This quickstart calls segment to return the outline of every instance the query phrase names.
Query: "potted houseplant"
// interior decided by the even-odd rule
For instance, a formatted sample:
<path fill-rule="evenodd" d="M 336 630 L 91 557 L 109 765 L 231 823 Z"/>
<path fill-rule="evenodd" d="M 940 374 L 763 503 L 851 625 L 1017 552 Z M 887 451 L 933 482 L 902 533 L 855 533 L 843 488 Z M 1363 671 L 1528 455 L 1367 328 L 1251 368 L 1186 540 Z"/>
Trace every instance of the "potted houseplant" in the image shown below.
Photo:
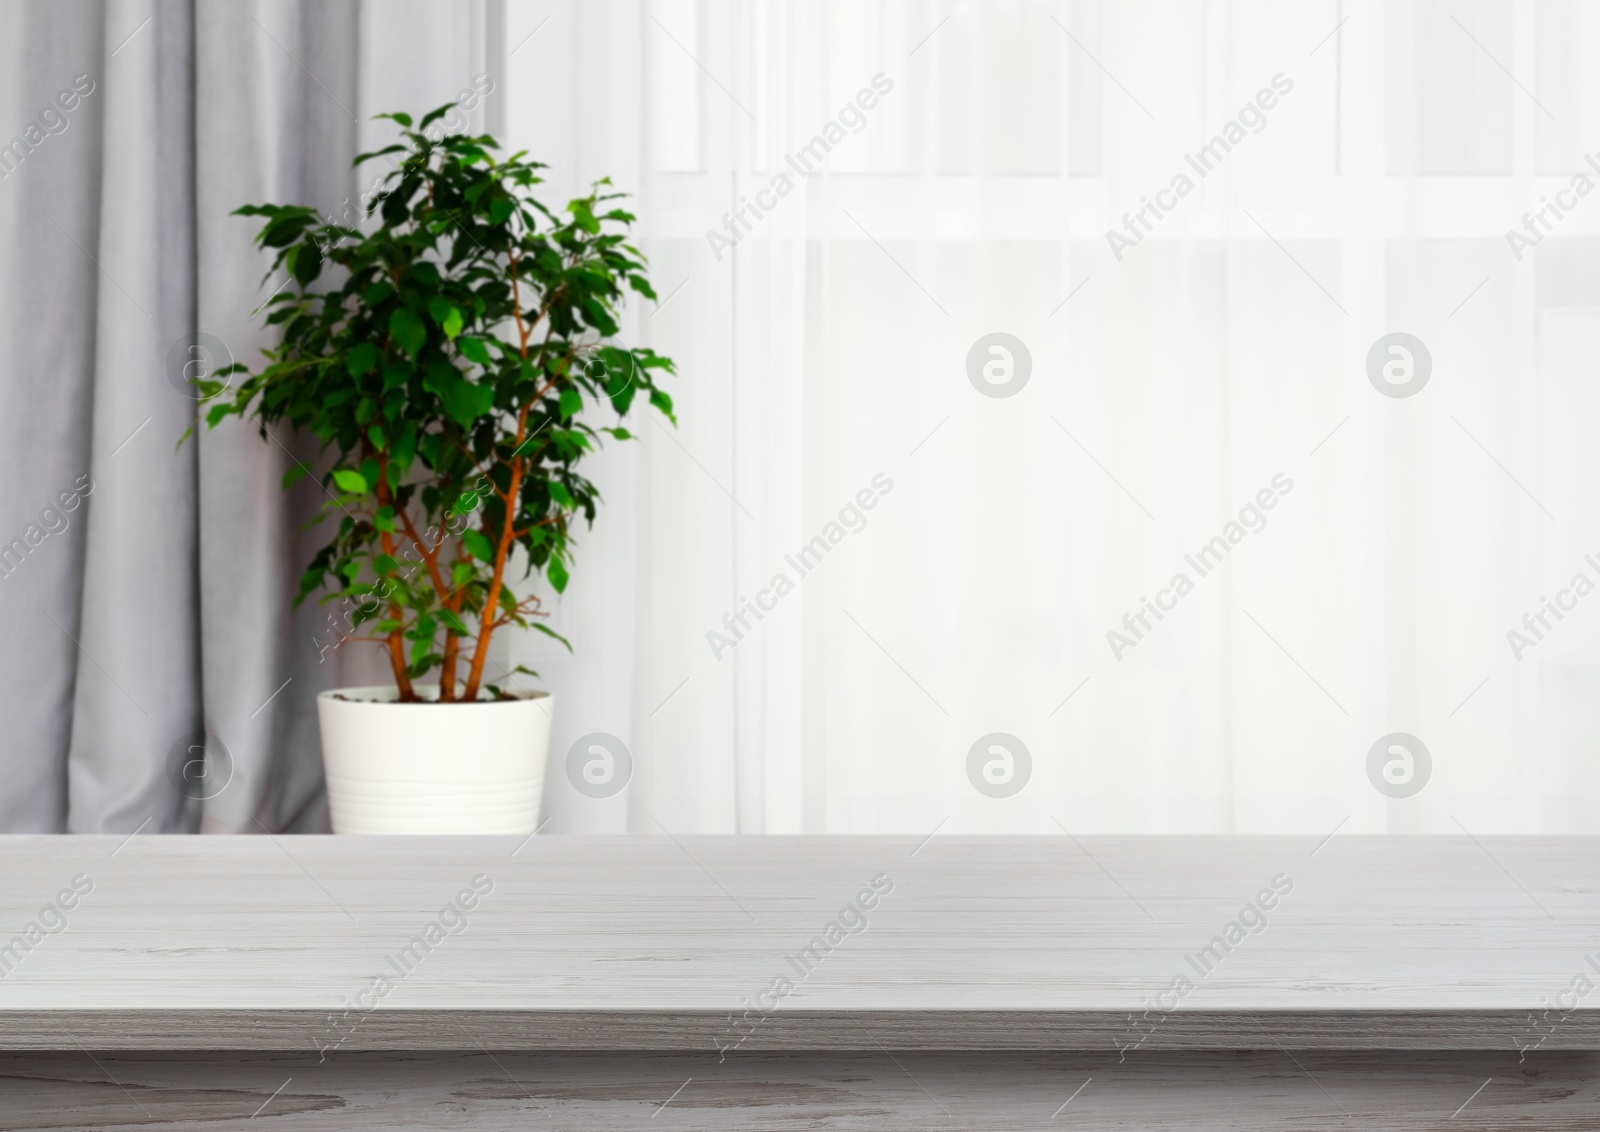
<path fill-rule="evenodd" d="M 236 213 L 263 218 L 257 239 L 293 283 L 268 300 L 268 323 L 283 328 L 261 369 L 235 363 L 197 381 L 212 428 L 229 415 L 251 416 L 265 428 L 286 421 L 317 436 L 328 458 L 321 482 L 329 498 L 314 522 L 333 520 L 335 532 L 302 575 L 297 603 L 314 594 L 342 606 L 346 639 L 373 642 L 386 651 L 394 686 L 323 692 L 318 703 L 331 812 L 335 832 L 530 832 L 538 819 L 552 698 L 503 689 L 488 665 L 491 638 L 508 625 L 556 636 L 531 586 L 542 576 L 558 594 L 567 585 L 575 516 L 592 523 L 600 495 L 578 469 L 604 435 L 628 440 L 622 420 L 641 397 L 671 420 L 672 400 L 654 381 L 674 364 L 651 350 L 618 345 L 618 309 L 627 289 L 654 299 L 643 255 L 626 241 L 631 221 L 603 180 L 558 212 L 534 198 L 540 166 L 520 153 L 497 161 L 489 136 L 427 136 L 448 105 L 420 119 L 390 113 L 404 140 L 355 161 L 389 158 L 393 167 L 368 211 L 367 232 L 325 221 L 310 207 L 248 204 Z M 285 488 L 309 472 L 302 464 L 285 474 Z"/>

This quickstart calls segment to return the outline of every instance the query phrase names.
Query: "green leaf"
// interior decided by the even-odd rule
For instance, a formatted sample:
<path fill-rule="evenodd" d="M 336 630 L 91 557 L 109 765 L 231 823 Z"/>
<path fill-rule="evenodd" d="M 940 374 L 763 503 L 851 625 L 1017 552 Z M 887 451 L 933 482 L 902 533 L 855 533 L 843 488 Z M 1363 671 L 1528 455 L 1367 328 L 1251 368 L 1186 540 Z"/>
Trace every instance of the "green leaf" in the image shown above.
<path fill-rule="evenodd" d="M 312 216 L 302 215 L 293 215 L 270 222 L 257 238 L 264 247 L 285 247 L 293 243 L 312 222 Z"/>
<path fill-rule="evenodd" d="M 454 340 L 463 326 L 463 318 L 458 308 L 443 299 L 433 299 L 428 304 L 429 314 L 446 335 L 447 339 Z"/>
<path fill-rule="evenodd" d="M 406 384 L 415 368 L 409 361 L 397 358 L 387 360 L 383 367 L 383 391 L 387 393 Z"/>
<path fill-rule="evenodd" d="M 308 467 L 301 463 L 296 463 L 285 472 L 282 478 L 282 488 L 286 489 L 306 476 L 309 471 Z"/>
<path fill-rule="evenodd" d="M 594 235 L 599 233 L 599 223 L 592 210 L 588 201 L 582 200 L 574 200 L 569 205 L 569 211 L 573 217 L 575 224 L 584 231 Z"/>
<path fill-rule="evenodd" d="M 416 126 L 419 131 L 424 129 L 435 121 L 443 117 L 451 111 L 455 104 L 447 103 L 426 114 Z"/>
<path fill-rule="evenodd" d="M 336 469 L 333 473 L 333 477 L 337 486 L 343 491 L 353 494 L 365 494 L 368 490 L 368 481 L 358 472 L 347 469 Z"/>
<path fill-rule="evenodd" d="M 377 348 L 373 343 L 364 341 L 354 346 L 348 353 L 346 365 L 348 371 L 352 377 L 359 378 L 374 368 L 377 362 L 378 354 Z"/>
<path fill-rule="evenodd" d="M 470 426 L 490 411 L 493 405 L 494 390 L 491 385 L 475 383 L 459 378 L 443 397 L 446 410 L 451 419 L 464 427 Z"/>
<path fill-rule="evenodd" d="M 492 364 L 488 351 L 483 341 L 479 338 L 471 336 L 462 336 L 457 341 L 457 346 L 463 356 L 476 363 L 483 366 L 488 366 Z"/>
<path fill-rule="evenodd" d="M 460 619 L 456 614 L 446 609 L 442 609 L 437 614 L 438 618 L 452 634 L 460 636 L 471 636 L 471 631 Z"/>
<path fill-rule="evenodd" d="M 378 424 L 374 424 L 368 430 L 368 436 L 377 451 L 382 452 L 386 450 L 387 446 L 387 437 L 384 429 Z"/>
<path fill-rule="evenodd" d="M 418 429 L 415 421 L 408 419 L 401 422 L 397 429 L 392 453 L 393 465 L 402 470 L 408 469 L 415 457 L 418 437 Z"/>
<path fill-rule="evenodd" d="M 442 656 L 437 652 L 430 652 L 419 661 L 410 667 L 410 677 L 414 680 L 422 678 L 433 668 L 442 663 Z"/>
<path fill-rule="evenodd" d="M 551 481 L 548 486 L 550 497 L 560 506 L 565 509 L 571 509 L 575 506 L 573 498 L 564 485 L 558 481 Z"/>
<path fill-rule="evenodd" d="M 422 320 L 409 310 L 401 306 L 392 312 L 389 323 L 390 335 L 409 356 L 415 359 L 422 349 L 426 339 L 426 327 Z"/>
<path fill-rule="evenodd" d="M 582 409 L 582 396 L 576 389 L 569 387 L 561 391 L 559 401 L 560 413 L 563 419 L 570 419 Z"/>
<path fill-rule="evenodd" d="M 480 531 L 474 528 L 469 528 L 461 533 L 461 541 L 470 555 L 486 563 L 492 563 L 494 559 L 494 548 L 487 537 Z"/>
<path fill-rule="evenodd" d="M 302 287 L 314 281 L 320 274 L 323 264 L 323 257 L 320 247 L 314 243 L 300 244 L 295 250 L 299 253 L 291 270 L 295 279 Z"/>
<path fill-rule="evenodd" d="M 607 394 L 615 412 L 620 416 L 625 416 L 629 412 L 633 400 L 640 386 L 634 379 L 631 371 L 612 372 Z"/>
<path fill-rule="evenodd" d="M 531 627 L 560 642 L 567 647 L 569 652 L 573 651 L 571 643 L 565 637 L 551 629 L 542 622 L 536 620 L 529 623 Z M 530 673 L 530 675 L 538 675 L 535 673 Z"/>
<path fill-rule="evenodd" d="M 461 380 L 460 372 L 447 362 L 437 360 L 429 363 L 424 373 L 423 384 L 424 388 L 443 397 Z"/>
<path fill-rule="evenodd" d="M 403 151 L 408 147 L 397 143 L 376 151 L 359 153 L 354 160 L 353 165 L 358 166 L 366 161 L 395 152 Z"/>
<path fill-rule="evenodd" d="M 552 557 L 546 565 L 546 574 L 553 588 L 559 593 L 564 592 L 569 580 L 569 575 L 565 567 L 559 558 Z"/>
<path fill-rule="evenodd" d="M 374 515 L 374 526 L 380 531 L 388 533 L 394 533 L 396 529 L 395 517 L 396 513 L 393 506 L 386 505 L 379 508 Z"/>
<path fill-rule="evenodd" d="M 387 554 L 379 554 L 374 560 L 373 565 L 374 571 L 381 576 L 391 574 L 398 570 L 399 564 L 393 557 Z"/>

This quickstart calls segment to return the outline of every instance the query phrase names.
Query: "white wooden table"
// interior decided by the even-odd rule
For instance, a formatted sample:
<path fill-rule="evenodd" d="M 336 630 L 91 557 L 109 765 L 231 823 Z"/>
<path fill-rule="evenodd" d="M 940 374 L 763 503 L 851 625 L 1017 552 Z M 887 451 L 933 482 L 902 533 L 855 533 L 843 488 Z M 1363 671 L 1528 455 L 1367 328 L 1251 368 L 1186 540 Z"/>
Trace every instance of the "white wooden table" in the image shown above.
<path fill-rule="evenodd" d="M 656 1128 L 1245 1128 L 1600 1127 L 1600 839 L 1556 838 L 687 838 L 164 838 L 0 837 L 0 1129 L 293 1127 Z"/>

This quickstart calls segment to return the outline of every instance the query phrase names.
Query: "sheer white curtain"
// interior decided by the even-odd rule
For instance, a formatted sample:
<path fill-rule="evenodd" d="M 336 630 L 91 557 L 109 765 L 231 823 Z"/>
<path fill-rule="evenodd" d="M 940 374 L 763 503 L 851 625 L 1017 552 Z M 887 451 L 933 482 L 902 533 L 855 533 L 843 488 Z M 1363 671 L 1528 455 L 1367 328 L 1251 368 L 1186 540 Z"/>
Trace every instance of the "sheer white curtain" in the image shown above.
<path fill-rule="evenodd" d="M 506 4 L 502 58 L 506 135 L 549 163 L 557 194 L 608 173 L 635 198 L 662 303 L 633 310 L 630 332 L 677 359 L 678 429 L 642 424 L 643 441 L 606 454 L 602 482 L 610 497 L 555 616 L 576 654 L 529 639 L 513 647 L 558 693 L 550 829 L 694 832 L 1588 832 L 1600 730 L 1600 602 L 1573 579 L 1600 583 L 1600 523 L 1587 456 L 1600 402 L 1591 371 L 1600 335 L 1600 196 L 1573 187 L 1600 142 L 1600 88 L 1583 63 L 1600 40 L 1600 16 L 1579 3 L 922 3 L 531 0 Z M 567 750 L 596 731 L 621 738 L 633 754 L 632 782 L 611 797 L 585 796 L 567 774 Z M 1414 396 L 1368 371 L 1374 343 L 1397 332 L 1422 342 L 1431 376 Z M 1011 367 L 980 338 L 1009 334 Z"/>

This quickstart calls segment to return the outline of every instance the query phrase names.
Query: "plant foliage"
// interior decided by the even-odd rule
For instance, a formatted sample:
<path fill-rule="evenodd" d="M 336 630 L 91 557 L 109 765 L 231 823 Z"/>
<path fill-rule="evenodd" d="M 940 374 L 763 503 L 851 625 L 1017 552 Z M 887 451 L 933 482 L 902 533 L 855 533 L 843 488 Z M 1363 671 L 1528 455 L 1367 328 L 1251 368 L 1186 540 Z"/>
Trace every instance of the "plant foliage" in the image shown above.
<path fill-rule="evenodd" d="M 441 700 L 477 700 L 493 632 L 509 623 L 547 632 L 538 595 L 506 578 L 508 560 L 517 546 L 526 554 L 521 583 L 542 575 L 558 593 L 569 583 L 574 518 L 593 522 L 600 494 L 579 468 L 604 435 L 628 440 L 622 420 L 640 398 L 672 420 L 672 401 L 655 380 L 675 367 L 668 357 L 619 344 L 619 308 L 628 289 L 654 300 L 644 256 L 626 240 L 634 216 L 618 207 L 605 179 L 557 212 L 534 197 L 543 166 L 521 153 L 496 161 L 492 137 L 457 134 L 431 139 L 423 131 L 451 109 L 446 105 L 420 119 L 390 113 L 405 140 L 355 160 L 390 158 L 395 165 L 370 208 L 367 231 L 326 222 L 310 207 L 248 204 L 236 214 L 263 218 L 256 240 L 293 282 L 266 304 L 282 338 L 258 371 L 237 363 L 198 380 L 212 428 L 229 415 L 251 416 L 266 426 L 286 421 L 315 435 L 334 457 L 321 482 L 330 499 L 314 523 L 332 517 L 338 528 L 301 577 L 299 601 L 317 592 L 345 605 L 351 637 L 385 645 L 403 701 L 419 700 L 414 682 L 437 668 Z M 309 472 L 300 464 L 285 475 L 285 488 Z"/>

